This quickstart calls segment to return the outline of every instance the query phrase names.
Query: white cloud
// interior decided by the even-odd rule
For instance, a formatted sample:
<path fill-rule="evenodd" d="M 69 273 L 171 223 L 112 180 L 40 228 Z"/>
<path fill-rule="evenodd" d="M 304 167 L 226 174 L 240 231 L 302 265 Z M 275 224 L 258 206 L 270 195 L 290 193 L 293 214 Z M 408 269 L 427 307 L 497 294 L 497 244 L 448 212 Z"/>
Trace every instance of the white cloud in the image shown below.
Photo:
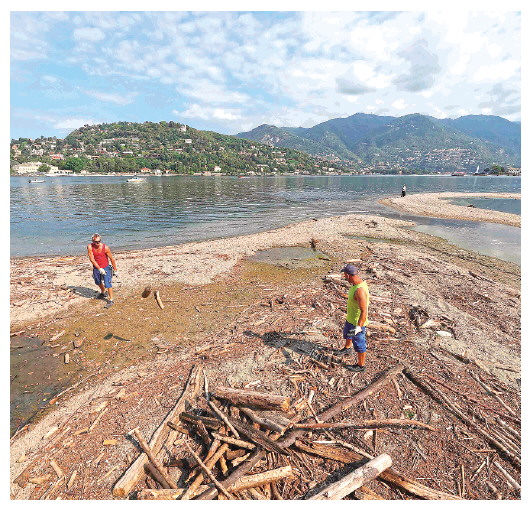
<path fill-rule="evenodd" d="M 54 123 L 54 128 L 61 130 L 73 130 L 78 128 L 86 124 L 91 125 L 95 124 L 98 122 L 90 119 L 74 118 L 68 118 L 64 119 L 58 121 Z"/>
<path fill-rule="evenodd" d="M 130 93 L 124 94 L 100 92 L 96 91 L 88 90 L 84 90 L 85 94 L 98 100 L 104 102 L 113 103 L 121 106 L 129 104 L 134 101 L 134 100 L 138 93 Z"/>
<path fill-rule="evenodd" d="M 236 109 L 227 109 L 205 106 L 197 104 L 193 104 L 183 111 L 172 110 L 174 115 L 189 118 L 205 120 L 209 120 L 213 119 L 220 120 L 227 120 L 229 121 L 238 120 L 242 118 L 241 112 Z"/>
<path fill-rule="evenodd" d="M 105 39 L 105 33 L 101 29 L 93 27 L 85 27 L 83 28 L 79 28 L 74 30 L 73 35 L 74 39 L 78 41 L 99 42 Z"/>
<path fill-rule="evenodd" d="M 406 108 L 408 106 L 405 100 L 401 98 L 393 102 L 392 102 L 391 106 L 396 109 L 398 110 L 402 110 Z"/>

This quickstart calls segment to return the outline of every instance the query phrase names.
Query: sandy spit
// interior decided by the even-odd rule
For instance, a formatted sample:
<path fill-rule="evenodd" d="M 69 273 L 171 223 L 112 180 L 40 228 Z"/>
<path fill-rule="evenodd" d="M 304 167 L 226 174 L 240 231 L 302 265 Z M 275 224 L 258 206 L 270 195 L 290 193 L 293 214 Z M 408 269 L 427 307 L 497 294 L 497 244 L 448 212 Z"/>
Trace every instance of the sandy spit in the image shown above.
<path fill-rule="evenodd" d="M 407 234 L 399 227 L 410 225 L 409 222 L 369 216 L 347 215 L 306 221 L 269 231 L 249 235 L 184 244 L 175 246 L 123 252 L 114 252 L 118 269 L 114 284 L 117 300 L 121 295 L 136 291 L 149 284 L 154 287 L 177 283 L 200 285 L 210 283 L 219 275 L 228 274 L 239 260 L 261 250 L 279 246 L 309 245 L 310 239 L 340 241 L 343 235 L 367 235 L 365 224 L 376 222 L 379 237 L 397 238 Z M 27 324 L 64 312 L 74 306 L 81 306 L 95 296 L 96 290 L 91 274 L 91 265 L 86 255 L 67 257 L 49 257 L 12 259 L 10 288 L 11 294 L 11 332 L 21 330 Z M 102 240 L 112 248 L 112 238 Z"/>
<path fill-rule="evenodd" d="M 379 201 L 382 203 L 408 213 L 433 217 L 505 224 L 520 227 L 521 225 L 521 217 L 515 214 L 450 204 L 446 199 L 451 198 L 466 198 L 483 197 L 494 198 L 521 199 L 521 193 L 466 193 L 446 192 L 444 193 L 432 193 L 410 194 L 405 197 L 386 198 Z"/>

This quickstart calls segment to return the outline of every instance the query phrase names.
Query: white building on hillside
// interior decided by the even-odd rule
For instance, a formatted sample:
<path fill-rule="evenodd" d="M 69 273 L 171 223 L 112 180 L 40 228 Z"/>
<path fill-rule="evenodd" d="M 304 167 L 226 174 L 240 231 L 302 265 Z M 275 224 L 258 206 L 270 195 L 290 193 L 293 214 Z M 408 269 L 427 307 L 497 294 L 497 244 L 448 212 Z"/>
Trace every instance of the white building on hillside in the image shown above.
<path fill-rule="evenodd" d="M 39 161 L 33 161 L 24 163 L 14 166 L 14 171 L 19 174 L 29 174 L 38 173 L 38 170 L 43 163 Z M 59 171 L 58 167 L 48 165 L 50 169 L 49 172 L 55 171 Z"/>

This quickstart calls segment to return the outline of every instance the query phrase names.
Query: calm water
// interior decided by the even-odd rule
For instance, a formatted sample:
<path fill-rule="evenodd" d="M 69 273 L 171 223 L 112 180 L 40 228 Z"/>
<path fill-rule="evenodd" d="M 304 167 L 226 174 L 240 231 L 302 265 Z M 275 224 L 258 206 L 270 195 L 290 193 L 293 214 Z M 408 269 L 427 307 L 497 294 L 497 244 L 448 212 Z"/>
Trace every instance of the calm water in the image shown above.
<path fill-rule="evenodd" d="M 451 204 L 463 206 L 469 206 L 471 205 L 477 208 L 493 210 L 521 215 L 521 201 L 517 199 L 486 198 L 479 197 L 473 197 L 469 198 L 463 198 L 447 199 Z"/>
<path fill-rule="evenodd" d="M 383 176 L 346 176 L 226 177 L 148 177 L 143 183 L 127 183 L 125 177 L 94 176 L 90 177 L 45 177 L 45 183 L 30 184 L 27 177 L 11 177 L 11 256 L 56 255 L 84 254 L 92 233 L 98 231 L 114 250 L 134 249 L 167 245 L 257 232 L 312 218 L 352 213 L 375 213 L 393 217 L 410 218 L 377 203 L 378 198 L 400 194 L 402 184 L 406 184 L 409 192 L 521 192 L 521 179 L 517 177 Z M 449 220 L 414 218 L 426 232 L 443 237 L 457 244 L 463 239 L 474 238 L 473 249 L 489 254 L 494 242 L 496 257 L 514 257 L 514 248 L 520 254 L 520 229 Z"/>

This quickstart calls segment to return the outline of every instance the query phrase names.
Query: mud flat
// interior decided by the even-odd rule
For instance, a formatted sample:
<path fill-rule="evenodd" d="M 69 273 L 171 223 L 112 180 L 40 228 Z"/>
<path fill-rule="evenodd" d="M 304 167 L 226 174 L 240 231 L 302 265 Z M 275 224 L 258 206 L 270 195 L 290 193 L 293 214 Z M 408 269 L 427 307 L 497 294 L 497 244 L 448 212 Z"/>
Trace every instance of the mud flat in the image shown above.
<path fill-rule="evenodd" d="M 488 210 L 451 204 L 447 199 L 465 197 L 469 198 L 474 197 L 481 197 L 515 199 L 521 199 L 520 193 L 466 193 L 446 192 L 444 193 L 432 193 L 410 194 L 405 197 L 389 198 L 382 199 L 380 202 L 402 211 L 414 214 L 442 218 L 467 220 L 472 221 L 497 223 L 520 227 L 522 218 L 518 215 L 504 212 Z"/>
<path fill-rule="evenodd" d="M 291 396 L 292 400 L 307 399 L 313 390 L 313 410 L 318 413 L 365 388 L 384 371 L 402 363 L 413 374 L 430 382 L 472 420 L 465 422 L 423 392 L 403 374 L 372 397 L 339 416 L 339 421 L 411 418 L 428 424 L 438 431 L 418 430 L 374 431 L 343 429 L 331 431 L 335 438 L 375 455 L 388 452 L 396 469 L 434 489 L 465 499 L 520 499 L 520 492 L 492 462 L 520 484 L 520 471 L 470 425 L 473 420 L 495 431 L 500 419 L 518 434 L 520 426 L 520 267 L 458 248 L 440 239 L 407 229 L 410 223 L 373 216 L 353 215 L 307 221 L 260 234 L 148 250 L 117 253 L 116 305 L 107 311 L 95 297 L 87 257 L 14 259 L 11 265 L 12 332 L 42 339 L 62 357 L 68 353 L 72 388 L 51 401 L 48 410 L 11 438 L 11 499 L 112 499 L 114 485 L 138 455 L 138 447 L 127 433 L 137 426 L 148 439 L 174 405 L 193 366 L 201 365 L 207 373 L 211 392 L 221 385 Z M 354 375 L 344 363 L 332 363 L 326 358 L 329 348 L 342 347 L 341 328 L 345 312 L 344 288 L 338 280 L 325 281 L 325 275 L 338 273 L 345 260 L 356 260 L 372 295 L 366 372 Z M 283 484 L 284 496 L 301 499 L 331 474 L 344 469 L 344 462 L 308 456 L 301 464 L 299 453 L 281 457 L 283 465 L 292 464 L 300 476 L 295 492 Z M 170 476 L 180 478 L 189 456 L 183 442 L 201 441 L 179 434 L 159 455 Z M 386 499 L 416 499 L 374 479 L 367 488 Z M 286 251 L 283 258 L 276 252 L 283 247 L 309 248 L 312 240 L 317 249 L 315 257 L 298 256 L 296 251 Z M 152 296 L 140 297 L 146 284 L 159 291 L 165 308 L 161 309 Z M 131 493 L 155 484 L 144 475 Z M 306 444 L 330 437 L 315 429 Z M 258 251 L 274 249 L 273 256 L 255 256 Z M 208 409 L 201 392 L 195 405 Z M 52 464 L 52 460 L 65 472 L 61 480 Z M 304 419 L 312 421 L 310 409 L 304 409 Z M 313 361 L 314 351 L 322 355 Z"/>

